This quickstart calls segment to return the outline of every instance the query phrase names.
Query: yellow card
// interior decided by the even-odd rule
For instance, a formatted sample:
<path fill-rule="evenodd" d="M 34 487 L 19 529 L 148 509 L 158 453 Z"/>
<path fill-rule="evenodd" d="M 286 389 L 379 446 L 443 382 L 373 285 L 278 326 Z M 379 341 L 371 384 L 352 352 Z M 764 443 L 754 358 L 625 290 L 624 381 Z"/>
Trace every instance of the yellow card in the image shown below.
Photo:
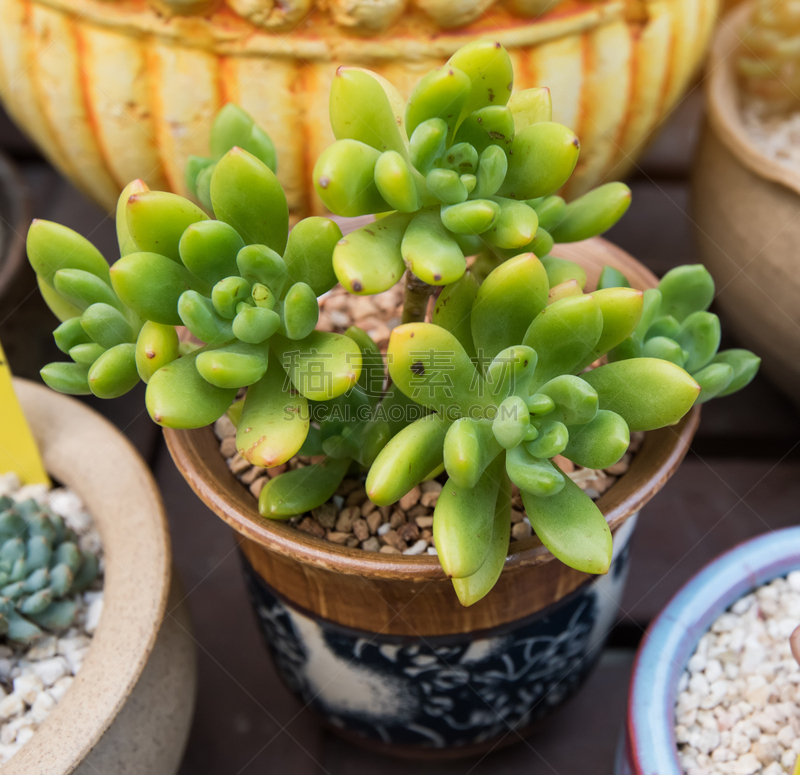
<path fill-rule="evenodd" d="M 41 483 L 50 486 L 50 480 L 44 468 L 38 448 L 13 388 L 11 371 L 5 354 L 0 343 L 0 474 L 11 471 L 16 472 L 23 484 Z"/>

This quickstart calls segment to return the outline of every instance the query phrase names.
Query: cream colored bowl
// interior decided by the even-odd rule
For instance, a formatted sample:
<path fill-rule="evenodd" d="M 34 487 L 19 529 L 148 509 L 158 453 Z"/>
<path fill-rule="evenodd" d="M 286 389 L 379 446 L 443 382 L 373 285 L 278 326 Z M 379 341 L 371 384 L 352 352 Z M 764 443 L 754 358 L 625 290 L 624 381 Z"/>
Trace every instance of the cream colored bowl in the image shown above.
<path fill-rule="evenodd" d="M 49 775 L 115 773 L 130 775 L 173 775 L 178 769 L 190 728 L 196 689 L 196 656 L 188 615 L 180 588 L 174 583 L 166 518 L 158 489 L 141 457 L 118 429 L 84 404 L 29 381 L 16 379 L 14 386 L 51 475 L 72 488 L 85 502 L 101 535 L 105 554 L 104 608 L 87 657 L 72 686 L 35 734 L 2 769 L 4 775 Z"/>

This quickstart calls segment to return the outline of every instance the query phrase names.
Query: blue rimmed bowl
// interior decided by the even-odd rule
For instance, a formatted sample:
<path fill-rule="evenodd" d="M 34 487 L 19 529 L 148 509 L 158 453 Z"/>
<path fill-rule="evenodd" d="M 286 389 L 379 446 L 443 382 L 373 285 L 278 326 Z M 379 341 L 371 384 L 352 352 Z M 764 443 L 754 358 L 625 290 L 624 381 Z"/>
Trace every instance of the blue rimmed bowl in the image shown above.
<path fill-rule="evenodd" d="M 674 729 L 674 710 L 679 679 L 702 636 L 719 616 L 737 600 L 765 583 L 800 568 L 800 526 L 773 532 L 747 541 L 724 554 L 704 568 L 681 589 L 648 629 L 635 661 L 629 696 L 627 723 L 616 766 L 616 775 L 684 775 L 678 757 Z"/>

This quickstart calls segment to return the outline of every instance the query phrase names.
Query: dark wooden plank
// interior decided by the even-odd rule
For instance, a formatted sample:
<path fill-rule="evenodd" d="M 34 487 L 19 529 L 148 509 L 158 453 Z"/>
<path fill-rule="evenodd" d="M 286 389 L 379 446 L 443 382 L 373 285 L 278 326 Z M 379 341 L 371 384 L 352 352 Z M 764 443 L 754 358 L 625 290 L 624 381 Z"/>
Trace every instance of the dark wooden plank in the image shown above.
<path fill-rule="evenodd" d="M 691 452 L 685 462 L 660 493 L 643 509 L 631 546 L 631 570 L 619 618 L 645 625 L 660 611 L 680 586 L 707 563 L 726 550 L 755 535 L 798 524 L 797 498 L 800 479 L 800 463 L 796 461 L 761 460 L 756 461 L 701 458 Z"/>
<path fill-rule="evenodd" d="M 278 678 L 261 637 L 248 598 L 232 531 L 200 502 L 176 470 L 165 447 L 160 448 L 155 470 L 169 516 L 175 565 L 185 587 L 185 598 L 190 608 L 199 662 L 197 708 L 185 758 L 180 773 L 187 775 L 281 771 L 299 775 L 321 772 L 320 728 Z"/>
<path fill-rule="evenodd" d="M 508 773 L 525 773 L 529 775 L 577 774 L 589 772 L 611 774 L 627 699 L 627 687 L 634 654 L 632 650 L 610 649 L 605 651 L 597 668 L 577 694 L 560 708 L 544 719 L 532 735 L 523 740 L 511 731 L 507 737 L 513 744 L 480 757 L 455 761 L 410 762 L 363 751 L 327 732 L 324 744 L 324 763 L 329 775 L 406 775 L 410 772 L 420 775 L 497 775 Z"/>

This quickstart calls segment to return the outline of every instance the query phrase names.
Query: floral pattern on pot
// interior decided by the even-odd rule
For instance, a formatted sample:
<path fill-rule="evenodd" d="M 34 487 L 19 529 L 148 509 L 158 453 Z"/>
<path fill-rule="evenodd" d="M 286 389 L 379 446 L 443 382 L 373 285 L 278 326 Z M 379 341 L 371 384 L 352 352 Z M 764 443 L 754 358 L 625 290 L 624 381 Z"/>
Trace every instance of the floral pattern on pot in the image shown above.
<path fill-rule="evenodd" d="M 299 697 L 331 725 L 382 743 L 420 748 L 447 748 L 479 744 L 505 735 L 511 730 L 522 731 L 571 696 L 586 678 L 599 657 L 603 643 L 615 619 L 628 569 L 629 540 L 638 516 L 634 514 L 615 534 L 615 555 L 609 574 L 592 578 L 568 596 L 536 614 L 492 631 L 413 639 L 356 631 L 310 615 L 277 596 L 257 575 L 243 557 L 249 589 L 263 631 L 281 677 Z"/>

